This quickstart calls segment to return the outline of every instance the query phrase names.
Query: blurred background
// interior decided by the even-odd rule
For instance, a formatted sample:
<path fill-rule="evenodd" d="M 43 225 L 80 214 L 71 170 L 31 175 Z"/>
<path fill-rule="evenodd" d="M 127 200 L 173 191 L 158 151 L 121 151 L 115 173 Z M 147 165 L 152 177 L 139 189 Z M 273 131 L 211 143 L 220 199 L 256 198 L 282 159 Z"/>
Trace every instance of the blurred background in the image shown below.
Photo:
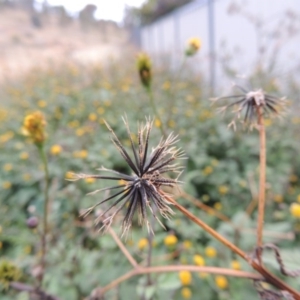
<path fill-rule="evenodd" d="M 132 0 L 66 1 L 0 0 L 0 300 L 36 300 L 29 289 L 37 285 L 41 270 L 41 251 L 45 197 L 44 158 L 48 160 L 49 192 L 46 268 L 42 289 L 60 299 L 90 300 L 94 289 L 107 286 L 120 276 L 130 271 L 132 267 L 109 233 L 101 235 L 94 223 L 98 210 L 85 218 L 79 217 L 83 212 L 108 194 L 85 195 L 95 190 L 106 187 L 106 183 L 92 179 L 69 183 L 70 172 L 90 174 L 102 166 L 126 173 L 131 171 L 111 141 L 104 120 L 108 122 L 128 150 L 130 143 L 121 116 L 127 115 L 133 133 L 137 133 L 137 124 L 149 116 L 155 121 L 150 144 L 156 146 L 163 132 L 179 134 L 178 146 L 185 151 L 187 159 L 183 161 L 182 187 L 171 191 L 178 202 L 249 254 L 253 252 L 256 239 L 257 202 L 259 175 L 259 143 L 257 130 L 246 129 L 238 122 L 238 130 L 227 129 L 233 114 L 220 115 L 211 104 L 210 97 L 240 94 L 240 90 L 231 88 L 233 81 L 247 90 L 261 89 L 276 98 L 287 97 L 287 105 L 280 118 L 265 117 L 267 137 L 267 171 L 264 241 L 277 244 L 288 269 L 299 268 L 300 218 L 300 115 L 299 106 L 300 84 L 300 8 L 298 0 Z M 155 235 L 150 243 L 146 228 L 142 229 L 135 217 L 129 238 L 121 240 L 137 262 L 145 266 L 151 255 L 152 266 L 183 265 L 209 266 L 253 272 L 248 265 L 177 211 L 171 220 L 160 218 L 167 230 L 155 223 Z M 226 300 L 260 299 L 252 280 L 187 271 L 154 274 L 133 277 L 106 291 L 105 299 L 137 300 L 160 299 Z M 46 121 L 43 149 L 45 157 L 41 159 L 38 148 L 24 132 L 24 118 L 38 116 L 34 111 L 41 111 Z M 299 280 L 282 276 L 272 252 L 264 255 L 266 266 L 296 289 L 300 290 Z M 126 211 L 121 211 L 111 226 L 117 234 L 121 233 L 121 223 Z M 144 74 L 149 83 L 141 82 L 139 76 Z M 99 209 L 104 211 L 110 203 L 105 203 Z M 150 56 L 137 56 L 142 51 Z M 141 73 L 141 65 L 147 72 Z"/>

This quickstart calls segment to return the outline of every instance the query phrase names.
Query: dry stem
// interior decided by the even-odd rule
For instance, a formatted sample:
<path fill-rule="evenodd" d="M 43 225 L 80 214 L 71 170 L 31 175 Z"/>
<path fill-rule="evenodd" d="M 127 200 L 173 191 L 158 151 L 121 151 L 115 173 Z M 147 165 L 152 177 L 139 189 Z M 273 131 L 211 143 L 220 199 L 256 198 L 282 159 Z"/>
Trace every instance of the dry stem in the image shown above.
<path fill-rule="evenodd" d="M 258 118 L 258 126 L 260 141 L 260 166 L 259 193 L 258 211 L 257 230 L 257 247 L 261 247 L 263 242 L 263 230 L 264 220 L 265 198 L 265 193 L 266 171 L 266 141 L 265 132 L 264 121 L 261 108 L 257 108 Z M 261 251 L 259 251 L 258 253 L 258 257 L 260 264 L 261 262 Z"/>
<path fill-rule="evenodd" d="M 164 193 L 164 197 L 186 216 L 195 223 L 204 229 L 208 233 L 225 245 L 228 248 L 248 262 L 251 266 L 261 274 L 267 282 L 271 283 L 274 286 L 281 290 L 287 291 L 292 294 L 295 300 L 300 300 L 300 293 L 291 287 L 271 273 L 260 264 L 262 263 L 258 263 L 253 259 L 247 256 L 245 252 L 244 252 L 239 248 L 225 238 L 204 222 L 196 217 L 173 199 L 165 194 Z"/>
<path fill-rule="evenodd" d="M 104 287 L 95 289 L 92 293 L 93 297 L 99 297 L 105 294 L 109 290 L 117 286 L 122 282 L 134 276 L 152 273 L 157 273 L 176 272 L 183 271 L 199 272 L 215 274 L 245 278 L 257 280 L 262 280 L 263 278 L 262 276 L 248 272 L 240 271 L 229 269 L 214 267 L 203 267 L 191 265 L 171 265 L 169 266 L 165 266 L 143 267 L 134 269 L 123 275 L 110 283 Z"/>

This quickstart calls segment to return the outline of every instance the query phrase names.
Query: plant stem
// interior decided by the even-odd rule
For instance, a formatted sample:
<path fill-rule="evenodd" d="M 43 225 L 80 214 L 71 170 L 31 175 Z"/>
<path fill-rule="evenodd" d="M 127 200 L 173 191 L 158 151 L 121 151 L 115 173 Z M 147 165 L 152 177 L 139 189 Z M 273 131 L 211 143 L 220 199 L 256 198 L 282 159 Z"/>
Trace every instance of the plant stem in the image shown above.
<path fill-rule="evenodd" d="M 136 269 L 134 269 L 125 274 L 121 276 L 104 287 L 95 289 L 92 293 L 94 297 L 95 296 L 101 297 L 109 290 L 117 286 L 122 282 L 134 276 L 152 273 L 157 273 L 178 272 L 183 271 L 200 272 L 214 274 L 218 274 L 228 276 L 232 276 L 241 278 L 245 278 L 257 280 L 261 280 L 264 278 L 260 275 L 247 272 L 234 270 L 216 267 L 203 267 L 191 265 L 170 265 L 168 266 L 143 267 Z"/>
<path fill-rule="evenodd" d="M 160 116 L 156 107 L 152 90 L 151 86 L 147 87 L 146 89 L 149 96 L 151 107 L 152 105 L 153 112 L 155 116 L 158 120 L 160 122 L 160 126 L 159 127 L 163 136 L 166 137 L 166 134 L 162 120 Z"/>
<path fill-rule="evenodd" d="M 256 259 L 249 256 L 239 248 L 225 238 L 204 222 L 189 212 L 189 211 L 179 204 L 172 198 L 168 196 L 164 193 L 160 191 L 163 195 L 165 199 L 171 203 L 191 220 L 195 223 L 201 227 L 208 233 L 225 245 L 228 248 L 248 262 L 251 266 L 263 276 L 266 281 L 270 283 L 274 286 L 281 290 L 286 291 L 292 294 L 295 300 L 300 300 L 300 293 L 291 287 L 264 268 L 259 261 L 259 265 L 255 260 Z"/>
<path fill-rule="evenodd" d="M 108 230 L 111 235 L 117 244 L 120 249 L 128 260 L 133 267 L 136 268 L 138 267 L 138 263 L 136 261 L 129 252 L 126 247 L 119 238 L 115 232 L 110 226 L 108 229 Z"/>
<path fill-rule="evenodd" d="M 49 185 L 50 181 L 49 178 L 48 163 L 46 155 L 42 144 L 41 146 L 38 146 L 39 153 L 43 164 L 45 175 L 44 202 L 43 226 L 43 231 L 41 237 L 41 267 L 42 271 L 39 279 L 40 281 L 40 285 L 42 285 L 43 277 L 45 272 L 46 264 L 47 241 L 48 227 L 48 214 L 49 192 Z"/>
<path fill-rule="evenodd" d="M 188 218 L 201 227 L 208 233 L 225 245 L 226 247 L 230 249 L 235 253 L 247 261 L 248 261 L 248 257 L 245 252 L 244 252 L 239 248 L 232 243 L 221 235 L 216 231 L 204 222 L 195 216 L 182 206 L 179 204 L 172 198 L 167 195 L 161 191 L 159 191 L 163 194 L 164 198 L 171 203 L 179 210 L 188 217 Z"/>
<path fill-rule="evenodd" d="M 264 221 L 265 199 L 265 193 L 266 171 L 266 137 L 265 132 L 264 121 L 261 108 L 259 106 L 257 110 L 258 116 L 258 125 L 260 144 L 260 166 L 259 171 L 260 175 L 259 184 L 259 188 L 258 209 L 257 232 L 257 247 L 261 247 L 263 243 L 263 229 Z M 258 251 L 258 259 L 261 264 L 261 251 Z"/>

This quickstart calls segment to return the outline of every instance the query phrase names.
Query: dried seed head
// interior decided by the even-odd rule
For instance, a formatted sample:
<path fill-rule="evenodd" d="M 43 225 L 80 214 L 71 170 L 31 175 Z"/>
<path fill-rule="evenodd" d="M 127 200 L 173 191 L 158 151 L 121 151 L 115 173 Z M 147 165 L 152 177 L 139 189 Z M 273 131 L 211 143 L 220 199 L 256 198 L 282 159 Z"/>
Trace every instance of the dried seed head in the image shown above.
<path fill-rule="evenodd" d="M 244 114 L 242 122 L 246 125 L 250 125 L 250 128 L 257 124 L 258 116 L 261 112 L 265 116 L 279 116 L 287 102 L 286 102 L 285 98 L 280 98 L 267 94 L 261 89 L 254 91 L 245 91 L 243 88 L 239 87 L 243 92 L 243 94 L 221 97 L 212 99 L 210 100 L 215 101 L 232 99 L 235 101 L 219 108 L 219 112 L 225 112 L 228 108 L 232 107 L 234 109 L 232 111 L 235 115 L 229 126 L 233 126 L 236 130 L 236 120 L 241 118 L 244 111 Z"/>
<path fill-rule="evenodd" d="M 132 171 L 131 175 L 124 174 L 116 171 L 107 169 L 103 167 L 99 170 L 102 172 L 108 172 L 113 174 L 109 176 L 101 175 L 73 174 L 73 181 L 85 178 L 105 179 L 118 181 L 119 185 L 104 188 L 95 191 L 89 194 L 95 194 L 102 191 L 111 191 L 116 190 L 116 192 L 86 210 L 85 215 L 89 214 L 99 205 L 112 199 L 115 199 L 111 205 L 97 216 L 96 223 L 102 222 L 101 230 L 110 226 L 114 218 L 119 211 L 124 208 L 126 211 L 122 226 L 123 234 L 128 232 L 132 224 L 132 219 L 137 210 L 140 224 L 146 224 L 149 231 L 152 230 L 147 215 L 147 209 L 154 216 L 159 223 L 164 226 L 156 215 L 156 210 L 165 218 L 169 218 L 173 213 L 165 196 L 161 191 L 161 187 L 166 186 L 174 187 L 180 183 L 177 179 L 181 173 L 182 167 L 175 163 L 175 160 L 183 158 L 183 152 L 173 145 L 178 141 L 177 136 L 171 134 L 165 139 L 162 138 L 157 146 L 149 152 L 149 140 L 153 122 L 148 120 L 145 125 L 139 126 L 136 146 L 134 142 L 129 128 L 127 119 L 123 119 L 127 131 L 131 146 L 132 154 L 130 155 L 118 138 L 110 126 L 106 123 L 107 127 L 111 133 L 111 138 L 116 147 Z M 169 178 L 164 175 L 168 172 L 178 173 L 176 179 Z M 106 214 L 116 208 L 110 217 Z"/>

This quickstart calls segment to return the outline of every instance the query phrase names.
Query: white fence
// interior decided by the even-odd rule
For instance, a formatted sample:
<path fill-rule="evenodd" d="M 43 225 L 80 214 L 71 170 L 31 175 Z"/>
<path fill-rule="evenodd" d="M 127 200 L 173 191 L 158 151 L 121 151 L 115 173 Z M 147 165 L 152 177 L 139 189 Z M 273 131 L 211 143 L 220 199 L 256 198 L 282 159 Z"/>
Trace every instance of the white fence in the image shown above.
<path fill-rule="evenodd" d="M 234 70 L 235 74 L 250 75 L 259 64 L 266 70 L 272 69 L 278 80 L 287 80 L 287 75 L 291 73 L 300 74 L 300 0 L 196 0 L 168 14 L 149 25 L 142 27 L 141 32 L 141 48 L 155 57 L 169 57 L 173 63 L 180 61 L 187 41 L 190 37 L 199 37 L 202 41 L 202 47 L 196 57 L 190 58 L 190 63 L 205 74 L 209 74 L 208 79 L 211 85 L 223 86 L 228 83 L 227 76 L 229 70 Z"/>

